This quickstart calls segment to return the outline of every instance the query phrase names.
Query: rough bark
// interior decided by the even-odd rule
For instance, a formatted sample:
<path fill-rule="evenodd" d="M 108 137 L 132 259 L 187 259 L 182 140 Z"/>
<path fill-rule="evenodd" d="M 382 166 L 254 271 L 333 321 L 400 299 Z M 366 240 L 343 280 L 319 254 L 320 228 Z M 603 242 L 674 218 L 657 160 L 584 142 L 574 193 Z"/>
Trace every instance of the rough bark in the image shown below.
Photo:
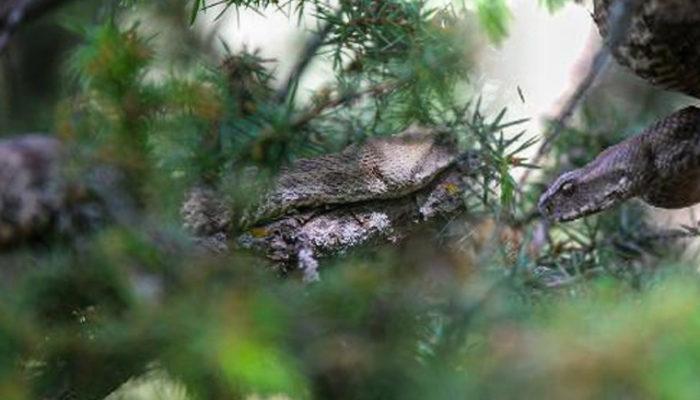
<path fill-rule="evenodd" d="M 126 207 L 122 192 L 118 189 L 123 183 L 123 176 L 116 170 L 107 166 L 96 166 L 79 182 L 67 179 L 63 172 L 66 160 L 64 146 L 56 139 L 48 135 L 38 134 L 28 134 L 0 141 L 0 251 L 11 249 L 24 243 L 36 240 L 44 240 L 48 238 L 69 239 L 80 233 L 89 231 L 109 220 L 119 219 Z"/>
<path fill-rule="evenodd" d="M 418 225 L 449 216 L 464 209 L 464 193 L 474 192 L 475 180 L 481 165 L 481 160 L 477 153 L 470 152 L 462 156 L 424 188 L 395 199 L 375 200 L 336 205 L 328 208 L 312 208 L 253 227 L 236 238 L 237 246 L 258 251 L 285 269 L 297 267 L 304 271 L 309 279 L 315 277 L 318 258 L 345 252 L 355 247 L 383 242 L 397 242 Z M 104 184 L 113 180 L 96 173 L 99 183 L 89 183 L 96 177 L 86 178 L 84 182 L 66 182 L 60 171 L 63 158 L 60 143 L 48 136 L 26 135 L 0 143 L 0 247 L 8 247 L 30 238 L 41 237 L 57 232 L 67 234 L 106 218 L 120 220 L 118 210 L 131 208 L 115 202 L 114 188 L 119 184 Z M 229 244 L 232 238 L 233 226 L 231 208 L 215 190 L 197 186 L 188 193 L 182 207 L 183 227 L 191 233 L 201 248 L 213 253 L 224 253 L 231 250 Z"/>
<path fill-rule="evenodd" d="M 0 142 L 0 247 L 6 246 L 45 230 L 55 221 L 59 211 L 64 205 L 66 194 L 65 186 L 61 181 L 58 167 L 61 149 L 58 141 L 43 135 L 25 135 L 14 139 Z"/>
<path fill-rule="evenodd" d="M 355 247 L 383 242 L 398 242 L 418 225 L 449 216 L 464 209 L 464 193 L 474 192 L 475 180 L 481 162 L 476 153 L 468 153 L 446 170 L 441 173 L 425 188 L 396 199 L 376 200 L 338 205 L 328 209 L 313 209 L 290 215 L 250 229 L 236 239 L 240 246 L 258 251 L 285 268 L 297 267 L 303 271 L 307 279 L 313 279 L 316 274 L 317 258 L 342 253 Z"/>

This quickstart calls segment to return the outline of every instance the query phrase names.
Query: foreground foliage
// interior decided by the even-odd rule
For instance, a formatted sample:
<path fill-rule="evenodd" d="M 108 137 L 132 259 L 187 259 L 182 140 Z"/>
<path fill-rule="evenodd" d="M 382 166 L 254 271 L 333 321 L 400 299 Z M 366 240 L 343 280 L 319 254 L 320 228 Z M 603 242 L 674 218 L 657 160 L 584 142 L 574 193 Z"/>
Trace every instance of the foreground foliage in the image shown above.
<path fill-rule="evenodd" d="M 124 172 L 129 184 L 108 196 L 134 200 L 111 204 L 113 220 L 101 228 L 72 238 L 48 236 L 0 255 L 0 399 L 58 398 L 71 394 L 83 399 L 179 398 L 183 399 L 292 398 L 410 399 L 499 398 L 697 398 L 700 357 L 700 284 L 682 238 L 698 234 L 694 224 L 674 231 L 654 228 L 645 210 L 632 203 L 601 217 L 553 227 L 539 220 L 534 206 L 543 186 L 558 170 L 582 165 L 603 147 L 638 129 L 676 100 L 649 95 L 647 89 L 625 88 L 632 100 L 650 96 L 642 107 L 611 100 L 607 91 L 599 88 L 583 108 L 580 120 L 555 143 L 550 163 L 535 180 L 519 184 L 513 172 L 528 166 L 521 154 L 535 143 L 503 112 L 488 113 L 469 78 L 482 29 L 496 42 L 506 33 L 509 14 L 503 2 L 475 2 L 475 11 L 452 4 L 429 5 L 421 1 L 362 0 L 331 7 L 324 2 L 229 1 L 231 7 L 280 8 L 293 15 L 309 13 L 320 20 L 289 79 L 274 80 L 274 63 L 254 51 L 230 52 L 218 60 L 189 26 L 208 2 L 196 1 L 184 8 L 180 2 L 117 2 L 99 7 L 100 23 L 80 22 L 80 42 L 67 59 L 72 85 L 56 100 L 54 130 L 70 147 L 72 156 L 66 172 L 73 180 L 88 175 L 95 165 L 114 165 Z M 395 134 L 413 123 L 448 126 L 464 149 L 477 149 L 488 157 L 481 186 L 464 196 L 468 212 L 458 218 L 422 228 L 404 242 L 362 249 L 323 262 L 320 283 L 305 285 L 296 276 L 280 277 L 261 257 L 238 250 L 214 256 L 195 247 L 177 215 L 186 190 L 197 184 L 218 188 L 237 222 L 269 178 L 290 160 L 336 150 L 371 136 Z M 298 94 L 304 63 L 321 56 L 333 64 L 336 77 L 305 100 Z M 175 28 L 187 50 L 165 50 L 164 37 L 146 35 L 143 25 L 128 23 L 134 15 Z M 546 1 L 548 8 L 561 7 L 561 1 Z"/>

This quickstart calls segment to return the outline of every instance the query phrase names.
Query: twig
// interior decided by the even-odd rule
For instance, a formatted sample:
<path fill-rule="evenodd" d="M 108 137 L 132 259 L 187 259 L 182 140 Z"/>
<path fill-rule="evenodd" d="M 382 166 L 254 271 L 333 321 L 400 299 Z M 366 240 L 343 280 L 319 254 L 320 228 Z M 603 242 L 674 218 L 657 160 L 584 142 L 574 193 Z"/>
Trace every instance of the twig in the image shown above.
<path fill-rule="evenodd" d="M 608 48 L 603 46 L 597 52 L 585 77 L 581 80 L 573 94 L 567 101 L 565 106 L 557 118 L 554 120 L 551 132 L 540 145 L 532 163 L 537 164 L 540 160 L 542 156 L 548 152 L 552 144 L 562 132 L 577 107 L 583 99 L 601 71 L 607 66 L 610 58 L 610 52 Z"/>
<path fill-rule="evenodd" d="M 313 34 L 311 38 L 307 42 L 304 48 L 300 59 L 291 72 L 285 83 L 276 94 L 275 99 L 275 103 L 281 103 L 285 101 L 294 87 L 294 86 L 298 84 L 299 79 L 319 49 L 324 43 L 326 38 L 332 29 L 332 23 L 327 22 L 319 32 Z"/>
<path fill-rule="evenodd" d="M 635 239 L 641 243 L 656 242 L 661 242 L 700 237 L 700 230 L 696 227 L 686 226 L 685 229 L 673 229 L 660 231 L 645 235 L 642 235 Z M 603 242 L 607 245 L 614 245 L 616 241 L 621 239 L 618 237 L 612 237 Z"/>
<path fill-rule="evenodd" d="M 629 28 L 635 6 L 639 4 L 639 0 L 618 0 L 611 6 L 608 18 L 609 33 L 607 43 L 598 50 L 592 60 L 586 76 L 581 80 L 552 125 L 550 133 L 545 136 L 531 163 L 538 164 L 543 156 L 549 151 L 553 142 L 560 136 L 574 112 L 600 74 L 609 63 L 611 50 L 620 45 Z M 531 170 L 526 170 L 519 180 L 521 184 L 525 182 L 529 176 Z"/>
<path fill-rule="evenodd" d="M 400 81 L 387 81 L 358 91 L 345 93 L 335 98 L 331 98 L 313 107 L 293 120 L 290 125 L 293 128 L 299 128 L 303 126 L 313 119 L 317 117 L 326 110 L 334 108 L 346 104 L 366 95 L 378 95 L 392 90 L 400 86 L 404 82 Z"/>
<path fill-rule="evenodd" d="M 592 268 L 581 273 L 577 275 L 570 276 L 566 278 L 547 283 L 542 283 L 542 286 L 547 289 L 558 289 L 571 286 L 576 284 L 582 281 L 603 273 L 605 270 L 602 268 Z"/>

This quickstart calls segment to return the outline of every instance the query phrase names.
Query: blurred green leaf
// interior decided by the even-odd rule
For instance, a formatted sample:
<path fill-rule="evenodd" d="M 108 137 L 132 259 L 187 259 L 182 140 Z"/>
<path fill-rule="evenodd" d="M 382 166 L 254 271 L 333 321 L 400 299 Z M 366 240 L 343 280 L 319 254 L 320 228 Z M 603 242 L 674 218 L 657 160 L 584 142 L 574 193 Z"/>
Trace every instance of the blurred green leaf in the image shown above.
<path fill-rule="evenodd" d="M 192 1 L 192 5 L 189 23 L 190 23 L 190 25 L 194 24 L 195 21 L 198 14 L 198 13 L 204 4 L 205 0 L 194 0 Z"/>
<path fill-rule="evenodd" d="M 508 27 L 511 17 L 510 10 L 505 0 L 476 0 L 476 8 L 479 21 L 489 37 L 494 43 L 499 44 L 508 36 Z"/>
<path fill-rule="evenodd" d="M 549 12 L 553 13 L 557 11 L 566 5 L 566 4 L 570 2 L 570 0 L 539 0 L 540 5 L 546 7 Z"/>

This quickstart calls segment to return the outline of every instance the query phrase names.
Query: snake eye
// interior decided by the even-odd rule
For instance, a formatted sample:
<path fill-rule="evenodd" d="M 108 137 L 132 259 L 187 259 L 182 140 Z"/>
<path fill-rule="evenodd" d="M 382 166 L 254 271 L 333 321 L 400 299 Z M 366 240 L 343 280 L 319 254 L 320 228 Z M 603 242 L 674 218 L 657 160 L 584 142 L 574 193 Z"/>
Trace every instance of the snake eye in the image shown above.
<path fill-rule="evenodd" d="M 575 186 L 570 182 L 566 182 L 566 183 L 562 185 L 561 190 L 562 194 L 565 196 L 569 197 L 573 195 L 575 191 Z"/>

